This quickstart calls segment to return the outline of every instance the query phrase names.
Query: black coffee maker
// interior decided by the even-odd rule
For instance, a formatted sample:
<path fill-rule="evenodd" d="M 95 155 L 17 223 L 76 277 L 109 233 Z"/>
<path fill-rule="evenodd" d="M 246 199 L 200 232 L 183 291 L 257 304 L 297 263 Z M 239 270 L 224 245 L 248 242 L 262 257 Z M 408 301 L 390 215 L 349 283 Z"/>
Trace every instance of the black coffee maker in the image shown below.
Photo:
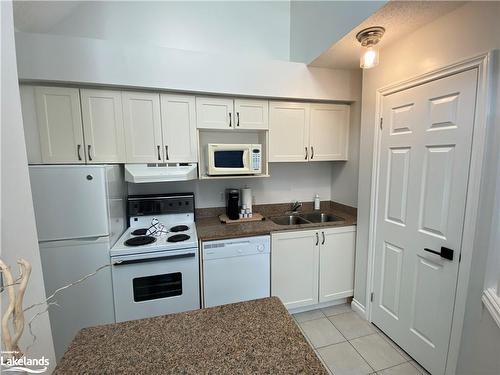
<path fill-rule="evenodd" d="M 240 213 L 239 206 L 239 190 L 237 189 L 226 189 L 226 200 L 227 204 L 226 209 L 226 213 L 229 219 L 233 220 L 237 220 L 239 217 L 239 211 Z"/>

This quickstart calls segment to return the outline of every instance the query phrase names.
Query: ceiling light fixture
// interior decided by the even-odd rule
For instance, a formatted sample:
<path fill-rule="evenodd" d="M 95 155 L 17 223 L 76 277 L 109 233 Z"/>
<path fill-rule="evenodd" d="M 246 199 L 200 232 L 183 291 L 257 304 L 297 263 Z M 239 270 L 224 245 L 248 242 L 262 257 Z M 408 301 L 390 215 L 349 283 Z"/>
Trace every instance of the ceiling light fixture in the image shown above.
<path fill-rule="evenodd" d="M 368 69 L 376 66 L 379 62 L 379 52 L 376 46 L 384 34 L 385 32 L 385 28 L 378 26 L 372 27 L 361 30 L 356 36 L 356 38 L 362 46 L 367 48 L 363 54 L 360 59 L 360 67 L 364 69 Z"/>

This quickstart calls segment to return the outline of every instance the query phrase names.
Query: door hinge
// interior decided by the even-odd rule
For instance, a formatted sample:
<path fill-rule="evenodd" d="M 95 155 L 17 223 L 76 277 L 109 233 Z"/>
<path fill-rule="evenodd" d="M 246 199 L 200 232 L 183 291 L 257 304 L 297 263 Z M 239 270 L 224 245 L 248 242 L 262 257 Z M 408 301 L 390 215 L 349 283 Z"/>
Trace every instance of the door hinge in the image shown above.
<path fill-rule="evenodd" d="M 374 298 L 374 294 L 372 291 L 370 297 L 370 302 L 373 302 Z"/>
<path fill-rule="evenodd" d="M 384 129 L 383 128 L 383 118 L 380 118 L 380 122 L 379 127 L 380 125 L 380 130 Z"/>
<path fill-rule="evenodd" d="M 458 260 L 460 264 L 461 260 L 461 256 L 462 257 L 460 252 L 459 256 L 459 260 Z"/>

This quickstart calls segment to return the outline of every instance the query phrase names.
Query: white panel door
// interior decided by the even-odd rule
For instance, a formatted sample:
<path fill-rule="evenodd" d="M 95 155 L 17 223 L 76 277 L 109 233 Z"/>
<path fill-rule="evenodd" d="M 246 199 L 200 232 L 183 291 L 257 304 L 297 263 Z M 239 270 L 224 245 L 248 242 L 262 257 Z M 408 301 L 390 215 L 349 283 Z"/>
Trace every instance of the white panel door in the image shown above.
<path fill-rule="evenodd" d="M 89 163 L 125 163 L 125 150 L 124 129 L 122 112 L 121 91 L 103 90 L 81 89 L 81 98 L 83 125 L 84 129 L 87 161 Z"/>
<path fill-rule="evenodd" d="M 348 227 L 334 228 L 329 228 L 320 231 L 319 268 L 319 302 L 325 302 L 353 296 L 354 278 L 355 235 L 357 231 L 353 225 Z"/>
<path fill-rule="evenodd" d="M 436 375 L 444 373 L 450 337 L 464 218 L 474 117 L 477 76 L 477 70 L 473 69 L 386 96 L 383 100 L 384 127 L 382 131 L 380 160 L 374 279 L 374 296 L 372 320 L 377 325 L 431 373 Z M 453 259 L 447 259 L 427 250 L 441 252 L 443 247 L 454 250 Z"/>
<path fill-rule="evenodd" d="M 271 262 L 271 295 L 279 297 L 283 303 L 288 309 L 310 305 L 318 303 L 318 277 L 319 245 L 319 234 L 315 231 L 301 231 L 295 232 L 272 233 L 272 239 Z"/>
<path fill-rule="evenodd" d="M 161 115 L 163 142 L 164 162 L 197 162 L 197 157 L 196 119 L 195 104 L 195 97 L 182 95 L 161 94 Z"/>
<path fill-rule="evenodd" d="M 76 164 L 85 163 L 84 144 L 80 104 L 80 97 L 79 90 L 74 88 L 54 87 L 35 87 L 35 96 L 37 120 L 40 134 L 40 142 L 42 162 L 51 164 L 60 163 L 69 163 Z"/>
<path fill-rule="evenodd" d="M 231 99 L 206 97 L 196 97 L 197 128 L 208 129 L 234 129 L 235 123 L 233 108 L 233 100 Z"/>
<path fill-rule="evenodd" d="M 163 147 L 160 108 L 160 97 L 158 93 L 128 92 L 122 92 L 124 125 L 125 131 L 126 157 L 127 163 L 158 163 L 163 161 Z"/>
<path fill-rule="evenodd" d="M 311 104 L 311 113 L 309 143 L 310 141 L 310 160 L 315 161 L 347 160 L 348 154 L 349 120 L 350 109 L 349 105 L 323 104 Z"/>
<path fill-rule="evenodd" d="M 304 162 L 308 161 L 310 156 L 309 149 L 309 133 L 310 111 L 310 103 L 279 102 L 270 102 L 269 115 L 269 151 L 270 155 L 269 162 Z"/>
<path fill-rule="evenodd" d="M 234 99 L 234 109 L 236 118 L 235 129 L 266 130 L 269 128 L 268 122 L 269 112 L 269 102 L 265 100 L 238 99 Z"/>

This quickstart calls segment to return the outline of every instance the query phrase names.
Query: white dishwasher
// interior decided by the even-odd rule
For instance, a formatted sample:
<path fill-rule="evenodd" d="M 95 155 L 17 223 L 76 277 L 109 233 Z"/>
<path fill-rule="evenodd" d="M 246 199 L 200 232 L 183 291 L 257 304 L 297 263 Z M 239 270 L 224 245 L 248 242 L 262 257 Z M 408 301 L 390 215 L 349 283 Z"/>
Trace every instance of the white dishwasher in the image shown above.
<path fill-rule="evenodd" d="M 202 248 L 203 254 L 203 283 L 204 307 L 209 307 L 267 297 L 270 297 L 270 236 L 257 236 L 224 240 L 203 242 Z"/>

